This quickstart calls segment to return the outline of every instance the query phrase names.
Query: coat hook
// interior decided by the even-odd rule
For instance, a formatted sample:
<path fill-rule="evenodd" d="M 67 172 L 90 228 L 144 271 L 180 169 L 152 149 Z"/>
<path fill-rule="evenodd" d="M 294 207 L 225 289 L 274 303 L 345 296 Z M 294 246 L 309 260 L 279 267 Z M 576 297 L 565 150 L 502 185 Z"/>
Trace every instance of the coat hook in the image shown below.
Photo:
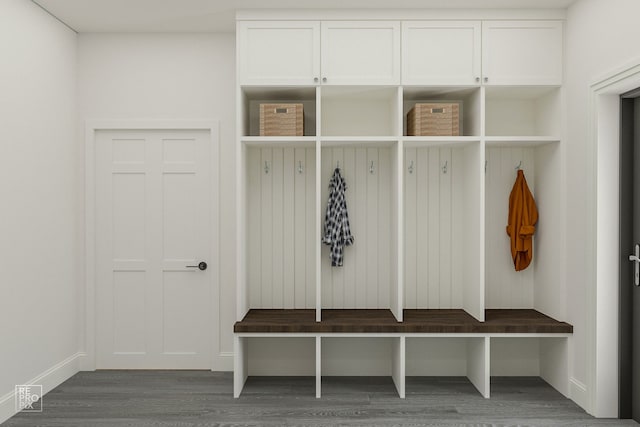
<path fill-rule="evenodd" d="M 445 164 L 442 168 L 442 170 L 443 174 L 447 174 L 448 166 L 448 159 L 445 163 Z"/>
<path fill-rule="evenodd" d="M 340 162 L 338 161 L 337 160 L 336 169 L 340 169 Z"/>
<path fill-rule="evenodd" d="M 299 161 L 298 164 L 298 173 L 301 174 L 303 173 L 303 167 L 301 161 Z"/>
<path fill-rule="evenodd" d="M 485 160 L 484 171 L 486 174 L 487 168 L 488 160 Z"/>
<path fill-rule="evenodd" d="M 370 174 L 374 174 L 374 163 L 375 162 L 371 161 L 369 170 Z"/>
<path fill-rule="evenodd" d="M 516 171 L 521 169 L 522 163 L 521 159 L 519 163 L 515 168 Z"/>
<path fill-rule="evenodd" d="M 266 160 L 264 163 L 264 170 L 265 174 L 268 174 L 270 170 L 269 164 Z"/>
<path fill-rule="evenodd" d="M 414 169 L 414 162 L 412 159 L 408 168 L 408 172 L 411 174 L 413 173 Z"/>

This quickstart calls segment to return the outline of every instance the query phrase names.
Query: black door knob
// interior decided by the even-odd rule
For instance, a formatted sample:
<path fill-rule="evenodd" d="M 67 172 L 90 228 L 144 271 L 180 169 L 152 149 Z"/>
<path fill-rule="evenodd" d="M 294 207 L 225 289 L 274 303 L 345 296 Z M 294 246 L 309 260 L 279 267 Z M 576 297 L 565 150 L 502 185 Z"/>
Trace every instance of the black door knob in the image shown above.
<path fill-rule="evenodd" d="M 197 265 L 189 265 L 185 267 L 190 268 L 197 268 L 202 271 L 206 270 L 208 266 L 206 262 L 202 261 Z"/>

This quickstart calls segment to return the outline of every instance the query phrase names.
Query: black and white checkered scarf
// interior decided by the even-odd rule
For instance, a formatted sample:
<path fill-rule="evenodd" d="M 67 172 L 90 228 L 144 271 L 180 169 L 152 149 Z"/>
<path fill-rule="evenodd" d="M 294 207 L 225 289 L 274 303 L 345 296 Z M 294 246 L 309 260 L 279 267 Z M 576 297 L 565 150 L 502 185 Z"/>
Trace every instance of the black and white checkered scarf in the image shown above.
<path fill-rule="evenodd" d="M 353 244 L 354 240 L 350 230 L 345 194 L 346 188 L 346 182 L 341 176 L 339 168 L 336 168 L 329 184 L 329 196 L 325 218 L 323 242 L 331 247 L 330 252 L 330 258 L 333 266 L 343 266 L 343 253 L 344 247 Z"/>

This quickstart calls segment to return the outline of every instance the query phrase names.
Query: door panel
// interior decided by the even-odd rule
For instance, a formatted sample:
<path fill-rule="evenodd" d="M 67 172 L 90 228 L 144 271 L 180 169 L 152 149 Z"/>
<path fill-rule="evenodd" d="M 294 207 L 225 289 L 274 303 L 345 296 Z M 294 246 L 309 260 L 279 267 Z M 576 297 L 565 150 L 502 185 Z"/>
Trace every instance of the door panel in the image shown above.
<path fill-rule="evenodd" d="M 348 85 L 387 84 L 394 85 L 400 83 L 400 22 L 390 21 L 366 22 L 327 21 L 322 23 L 321 38 L 321 57 L 322 81 L 327 84 Z"/>
<path fill-rule="evenodd" d="M 632 298 L 632 321 L 631 325 L 632 339 L 632 358 L 631 362 L 632 376 L 632 391 L 631 395 L 632 409 L 632 418 L 636 421 L 640 422 L 640 287 L 635 285 L 635 263 L 629 262 L 630 267 L 628 275 L 627 286 L 631 288 Z M 633 242 L 626 255 L 634 253 L 635 245 L 640 243 L 640 98 L 634 98 L 634 117 L 633 121 L 634 125 L 633 163 Z"/>
<path fill-rule="evenodd" d="M 483 80 L 484 84 L 511 85 L 558 85 L 562 83 L 563 30 L 561 21 L 484 21 L 482 29 L 482 58 Z"/>
<path fill-rule="evenodd" d="M 211 270 L 192 268 L 201 261 L 211 261 L 211 226 L 210 133 L 206 131 L 97 131 L 96 136 L 96 268 L 97 368 L 130 368 L 134 369 L 207 368 L 211 367 L 212 335 L 212 285 Z"/>
<path fill-rule="evenodd" d="M 240 85 L 264 84 L 310 85 L 318 82 L 320 71 L 320 22 L 306 21 L 298 22 L 286 21 L 254 22 L 239 22 L 238 41 L 238 51 L 241 55 L 238 60 Z"/>
<path fill-rule="evenodd" d="M 408 21 L 402 23 L 402 85 L 418 85 L 422 84 L 433 85 L 468 85 L 479 84 L 480 80 L 481 46 L 481 25 L 479 21 Z"/>

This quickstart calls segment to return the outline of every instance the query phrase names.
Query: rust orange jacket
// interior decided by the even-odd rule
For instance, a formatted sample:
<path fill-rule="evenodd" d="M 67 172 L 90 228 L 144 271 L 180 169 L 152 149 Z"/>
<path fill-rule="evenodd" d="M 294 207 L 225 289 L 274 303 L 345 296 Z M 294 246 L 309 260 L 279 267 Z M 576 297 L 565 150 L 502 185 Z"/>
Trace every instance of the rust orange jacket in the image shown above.
<path fill-rule="evenodd" d="M 528 267 L 532 260 L 533 256 L 533 236 L 535 232 L 535 225 L 538 219 L 538 213 L 535 201 L 529 189 L 522 170 L 518 170 L 516 179 L 509 198 L 509 203 L 508 224 L 506 228 L 507 233 L 510 237 L 511 249 L 511 253 L 516 271 L 521 271 Z"/>

